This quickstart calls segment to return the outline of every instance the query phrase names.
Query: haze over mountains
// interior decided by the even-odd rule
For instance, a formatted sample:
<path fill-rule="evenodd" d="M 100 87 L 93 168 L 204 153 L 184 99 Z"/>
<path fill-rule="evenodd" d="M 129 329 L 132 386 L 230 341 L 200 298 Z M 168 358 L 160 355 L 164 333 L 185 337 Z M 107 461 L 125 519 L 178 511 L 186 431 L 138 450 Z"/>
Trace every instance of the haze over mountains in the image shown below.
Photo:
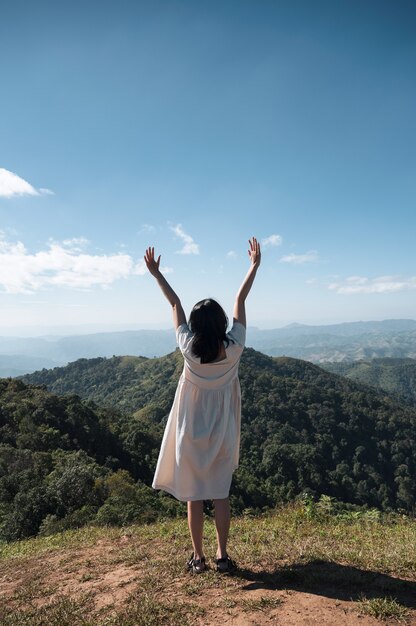
<path fill-rule="evenodd" d="M 265 330 L 249 326 L 247 334 L 247 345 L 271 356 L 284 355 L 307 360 L 315 363 L 334 362 L 347 362 L 377 358 L 416 358 L 416 320 L 394 319 L 382 321 L 356 322 L 319 326 L 292 324 L 283 328 Z M 174 330 L 132 330 L 128 331 L 106 332 L 65 336 L 21 337 L 0 337 L 0 376 L 18 376 L 41 369 L 64 365 L 80 358 L 110 357 L 114 355 L 130 355 L 151 357 L 158 357 L 171 352 L 176 348 Z"/>

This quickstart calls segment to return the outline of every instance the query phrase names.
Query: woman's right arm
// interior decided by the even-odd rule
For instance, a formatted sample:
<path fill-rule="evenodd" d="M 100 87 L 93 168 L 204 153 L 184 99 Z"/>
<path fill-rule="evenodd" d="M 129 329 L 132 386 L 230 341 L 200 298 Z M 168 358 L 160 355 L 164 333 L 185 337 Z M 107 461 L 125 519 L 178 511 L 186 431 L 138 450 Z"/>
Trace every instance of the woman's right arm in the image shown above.
<path fill-rule="evenodd" d="M 246 322 L 245 301 L 250 291 L 256 275 L 259 266 L 261 261 L 261 255 L 260 244 L 254 236 L 251 241 L 249 239 L 250 249 L 248 252 L 251 263 L 250 268 L 237 294 L 234 306 L 233 315 L 233 322 L 237 321 L 246 327 Z"/>
<path fill-rule="evenodd" d="M 154 247 L 149 247 L 146 251 L 144 258 L 147 267 L 152 276 L 155 278 L 162 292 L 172 307 L 173 317 L 173 322 L 175 329 L 186 322 L 186 317 L 182 307 L 180 299 L 162 274 L 159 269 L 160 261 L 160 254 L 157 260 L 155 260 L 154 251 Z"/>

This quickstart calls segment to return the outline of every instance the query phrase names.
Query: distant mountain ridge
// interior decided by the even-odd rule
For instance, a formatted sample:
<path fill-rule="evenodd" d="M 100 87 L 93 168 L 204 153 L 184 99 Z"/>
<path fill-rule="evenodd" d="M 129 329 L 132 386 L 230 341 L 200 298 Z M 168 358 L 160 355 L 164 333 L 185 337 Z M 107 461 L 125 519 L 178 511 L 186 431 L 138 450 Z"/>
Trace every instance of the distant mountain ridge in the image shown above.
<path fill-rule="evenodd" d="M 277 330 L 284 331 L 290 330 L 301 333 L 305 331 L 309 334 L 313 334 L 314 332 L 335 334 L 344 336 L 350 334 L 359 334 L 365 332 L 377 333 L 378 332 L 396 332 L 416 330 L 416 320 L 408 319 L 388 319 L 379 321 L 368 321 L 346 322 L 329 325 L 309 325 L 294 323 Z"/>
<path fill-rule="evenodd" d="M 283 328 L 265 330 L 252 327 L 247 328 L 247 345 L 272 356 L 284 355 L 311 361 L 317 363 L 351 361 L 385 357 L 398 358 L 416 358 L 416 320 L 394 320 L 355 322 L 321 326 L 311 326 L 299 324 L 292 324 Z M 44 367 L 61 366 L 81 358 L 110 357 L 114 355 L 133 355 L 153 358 L 172 352 L 176 347 L 174 330 L 141 330 L 108 332 L 60 337 L 50 336 L 31 338 L 0 337 L 0 370 L 4 376 L 8 375 L 15 376 L 31 372 Z M 37 359 L 36 365 L 33 359 Z"/>
<path fill-rule="evenodd" d="M 361 322 L 351 322 L 324 326 L 291 325 L 277 330 L 257 330 L 248 337 L 248 343 L 256 349 L 273 356 L 282 354 L 318 363 L 330 361 L 334 362 L 351 361 L 381 357 L 416 358 L 416 320 L 392 320 Z"/>
<path fill-rule="evenodd" d="M 175 334 L 173 330 L 143 330 L 108 332 L 65 336 L 48 336 L 31 338 L 9 337 L 0 337 L 0 366 L 3 376 L 16 376 L 35 371 L 37 369 L 61 366 L 80 358 L 110 357 L 119 354 L 132 354 L 149 357 L 161 356 L 174 350 L 176 346 L 175 339 Z M 34 359 L 38 361 L 34 366 Z"/>

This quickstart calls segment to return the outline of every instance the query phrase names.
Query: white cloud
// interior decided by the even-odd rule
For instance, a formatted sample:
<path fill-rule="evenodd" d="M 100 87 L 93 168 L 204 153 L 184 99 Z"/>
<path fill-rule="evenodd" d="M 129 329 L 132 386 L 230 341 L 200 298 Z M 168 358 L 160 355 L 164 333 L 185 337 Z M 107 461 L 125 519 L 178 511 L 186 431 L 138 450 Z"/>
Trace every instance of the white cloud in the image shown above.
<path fill-rule="evenodd" d="M 54 191 L 44 188 L 35 189 L 32 185 L 22 178 L 10 171 L 4 168 L 0 168 L 0 197 L 4 197 L 9 198 L 14 196 L 33 195 L 31 196 L 48 195 L 53 195 Z"/>
<path fill-rule="evenodd" d="M 268 237 L 264 238 L 262 241 L 262 246 L 265 248 L 269 246 L 278 246 L 282 244 L 282 239 L 281 235 L 273 234 Z"/>
<path fill-rule="evenodd" d="M 156 229 L 154 225 L 145 223 L 146 224 L 142 224 L 142 226 L 140 230 L 139 230 L 137 234 L 154 232 Z"/>
<path fill-rule="evenodd" d="M 280 258 L 280 262 L 286 263 L 301 264 L 317 261 L 318 259 L 318 254 L 316 250 L 312 250 L 304 254 L 292 254 L 286 255 Z"/>
<path fill-rule="evenodd" d="M 227 252 L 226 257 L 229 258 L 235 258 L 237 257 L 237 253 L 233 250 L 229 250 L 231 251 Z"/>
<path fill-rule="evenodd" d="M 133 269 L 133 272 L 131 273 L 138 275 L 145 275 L 147 272 L 148 271 L 145 263 L 143 259 L 140 259 L 136 264 Z"/>
<path fill-rule="evenodd" d="M 87 246 L 90 242 L 89 240 L 83 237 L 79 237 L 77 238 L 69 238 L 62 241 L 62 244 L 66 247 L 73 251 L 80 251 Z M 50 239 L 50 243 L 54 240 Z"/>
<path fill-rule="evenodd" d="M 136 264 L 133 269 L 132 273 L 136 275 L 145 275 L 148 271 L 145 263 L 143 259 L 140 259 Z M 172 268 L 168 266 L 160 266 L 160 270 L 162 274 L 168 274 L 173 273 L 173 268 Z"/>
<path fill-rule="evenodd" d="M 176 226 L 172 226 L 171 229 L 177 236 L 183 240 L 184 244 L 183 248 L 176 253 L 183 254 L 192 254 L 199 255 L 199 246 L 193 239 L 193 238 L 184 231 L 181 224 L 177 224 Z"/>
<path fill-rule="evenodd" d="M 0 232 L 0 287 L 7 293 L 33 293 L 41 289 L 51 287 L 60 287 L 80 289 L 89 289 L 94 286 L 100 286 L 107 289 L 116 280 L 143 273 L 140 269 L 140 262 L 136 264 L 130 255 L 124 253 L 106 254 L 89 254 L 82 249 L 89 242 L 84 238 L 73 238 L 58 242 L 51 240 L 47 243 L 47 249 L 34 253 L 30 253 L 21 241 L 11 242 L 5 239 L 4 233 Z M 169 272 L 172 268 L 165 268 L 165 273 Z"/>
<path fill-rule="evenodd" d="M 331 283 L 327 288 L 337 293 L 349 295 L 354 294 L 385 293 L 392 293 L 407 290 L 411 290 L 416 289 L 416 276 L 405 278 L 394 276 L 382 276 L 371 279 L 361 276 L 352 276 L 347 278 L 342 282 Z"/>

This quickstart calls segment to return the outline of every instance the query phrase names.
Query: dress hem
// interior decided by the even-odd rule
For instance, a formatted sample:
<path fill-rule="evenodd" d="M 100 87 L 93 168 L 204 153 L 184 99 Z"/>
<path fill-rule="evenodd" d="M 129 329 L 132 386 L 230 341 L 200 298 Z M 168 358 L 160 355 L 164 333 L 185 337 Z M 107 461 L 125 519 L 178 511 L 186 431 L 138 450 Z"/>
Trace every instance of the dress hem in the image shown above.
<path fill-rule="evenodd" d="M 176 498 L 178 500 L 183 502 L 192 501 L 205 500 L 224 499 L 229 496 L 229 489 L 226 495 L 222 495 L 198 496 L 193 496 L 189 497 L 185 496 L 180 496 L 172 489 L 162 485 L 155 486 L 151 485 L 153 489 L 165 491 Z"/>

